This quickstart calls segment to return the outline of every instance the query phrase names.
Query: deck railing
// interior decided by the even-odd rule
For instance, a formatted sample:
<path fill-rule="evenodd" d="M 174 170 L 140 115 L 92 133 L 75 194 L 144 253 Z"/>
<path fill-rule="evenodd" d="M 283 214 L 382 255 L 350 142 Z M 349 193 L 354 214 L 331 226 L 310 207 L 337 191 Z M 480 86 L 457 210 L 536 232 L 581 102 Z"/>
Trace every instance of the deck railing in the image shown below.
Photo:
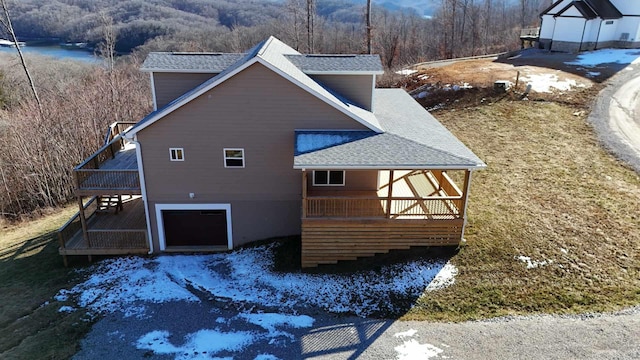
<path fill-rule="evenodd" d="M 535 27 L 533 28 L 525 28 L 521 29 L 520 37 L 523 38 L 537 38 L 539 35 L 540 29 L 539 27 Z"/>
<path fill-rule="evenodd" d="M 305 201 L 306 209 L 305 213 L 307 218 L 325 217 L 330 218 L 387 218 L 408 217 L 442 219 L 456 219 L 461 217 L 461 210 L 463 199 L 459 196 L 445 196 L 443 197 L 429 197 L 425 198 L 397 197 L 391 198 L 390 203 L 388 198 L 380 197 L 365 198 L 361 197 L 308 197 Z"/>
<path fill-rule="evenodd" d="M 58 232 L 58 236 L 60 247 L 64 249 L 68 241 L 72 239 L 77 232 L 82 230 L 82 226 L 79 211 L 74 216 L 61 227 L 59 228 Z M 93 215 L 97 209 L 97 197 L 92 197 L 84 206 L 85 216 L 89 217 Z"/>
<path fill-rule="evenodd" d="M 105 145 L 112 141 L 116 136 L 120 134 L 125 132 L 125 130 L 132 126 L 136 124 L 135 122 L 113 122 L 108 128 L 105 137 L 104 145 L 105 143 Z"/>
<path fill-rule="evenodd" d="M 88 241 L 89 242 L 88 247 L 92 249 L 139 249 L 148 247 L 147 236 L 146 230 L 142 229 L 115 229 L 101 230 L 96 229 L 87 231 Z"/>
<path fill-rule="evenodd" d="M 110 125 L 105 136 L 105 144 L 99 150 L 75 167 L 74 171 L 77 190 L 106 190 L 110 193 L 115 193 L 114 190 L 127 191 L 139 191 L 140 187 L 138 171 L 130 169 L 110 169 L 108 170 L 100 169 L 103 164 L 109 160 L 114 159 L 119 151 L 123 149 L 124 143 L 123 132 L 129 127 L 136 123 L 131 122 L 117 122 Z"/>
<path fill-rule="evenodd" d="M 113 192 L 113 190 L 140 190 L 140 184 L 138 170 L 118 170 L 86 169 L 76 169 L 75 173 L 77 184 L 77 188 L 81 190 L 96 190 L 107 189 Z"/>

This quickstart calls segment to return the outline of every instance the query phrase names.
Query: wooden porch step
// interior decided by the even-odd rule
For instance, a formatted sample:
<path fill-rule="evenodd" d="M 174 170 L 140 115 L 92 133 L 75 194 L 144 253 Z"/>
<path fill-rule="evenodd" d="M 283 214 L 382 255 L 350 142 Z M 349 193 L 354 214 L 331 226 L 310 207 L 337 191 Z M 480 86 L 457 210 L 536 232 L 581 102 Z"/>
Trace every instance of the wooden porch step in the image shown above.
<path fill-rule="evenodd" d="M 107 196 L 99 196 L 97 200 L 98 201 L 97 206 L 97 210 L 95 211 L 102 212 L 107 212 L 111 209 L 115 209 L 116 214 L 123 209 L 122 195 L 109 195 Z"/>

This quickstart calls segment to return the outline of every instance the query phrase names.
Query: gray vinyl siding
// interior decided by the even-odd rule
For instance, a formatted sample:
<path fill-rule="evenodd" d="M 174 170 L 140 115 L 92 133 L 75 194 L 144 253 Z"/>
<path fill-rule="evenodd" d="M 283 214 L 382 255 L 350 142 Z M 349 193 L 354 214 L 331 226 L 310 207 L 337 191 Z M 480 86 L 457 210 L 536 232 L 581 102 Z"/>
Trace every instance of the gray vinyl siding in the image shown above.
<path fill-rule="evenodd" d="M 294 129 L 340 129 L 367 130 L 364 126 L 260 64 L 255 64 L 137 133 L 142 153 L 153 240 L 156 250 L 159 245 L 154 206 L 159 203 L 187 204 L 200 203 L 231 204 L 234 246 L 261 239 L 300 233 L 302 171 L 293 169 Z M 245 148 L 245 168 L 224 168 L 223 148 Z M 184 147 L 184 162 L 170 162 L 169 147 Z M 189 199 L 189 193 L 195 193 L 194 199 Z"/>
<path fill-rule="evenodd" d="M 372 111 L 372 106 L 373 81 L 375 75 L 313 75 L 312 78 L 324 85 L 363 108 Z"/>
<path fill-rule="evenodd" d="M 173 100 L 200 84 L 216 75 L 211 73 L 163 73 L 153 72 L 154 86 L 157 108 L 160 109 Z"/>

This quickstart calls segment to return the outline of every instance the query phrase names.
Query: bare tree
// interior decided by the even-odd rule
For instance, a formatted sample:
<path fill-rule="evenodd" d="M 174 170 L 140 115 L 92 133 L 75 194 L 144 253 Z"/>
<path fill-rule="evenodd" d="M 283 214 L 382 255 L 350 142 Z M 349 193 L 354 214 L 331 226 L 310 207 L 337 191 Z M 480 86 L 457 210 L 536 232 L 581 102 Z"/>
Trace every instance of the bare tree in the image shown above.
<path fill-rule="evenodd" d="M 102 33 L 103 40 L 98 49 L 98 52 L 101 57 L 104 58 L 107 64 L 110 71 L 114 70 L 116 53 L 115 49 L 117 38 L 117 32 L 114 25 L 112 17 L 105 12 L 100 12 L 100 18 Z"/>
<path fill-rule="evenodd" d="M 307 43 L 308 53 L 315 53 L 314 38 L 314 27 L 316 7 L 315 0 L 307 0 L 307 10 L 306 8 L 307 16 L 307 21 L 306 25 L 307 29 Z"/>
<path fill-rule="evenodd" d="M 367 0 L 366 11 L 366 26 L 367 48 L 367 52 L 368 54 L 372 54 L 372 32 L 371 15 L 372 5 L 371 0 Z"/>
<path fill-rule="evenodd" d="M 6 0 L 0 0 L 0 4 L 2 7 L 3 12 L 3 16 L 0 21 L 6 32 L 10 35 L 15 47 L 17 50 L 23 68 L 27 77 L 34 98 L 38 106 L 39 113 L 42 117 L 42 105 L 39 96 L 25 60 L 18 40 L 15 33 L 7 5 Z"/>

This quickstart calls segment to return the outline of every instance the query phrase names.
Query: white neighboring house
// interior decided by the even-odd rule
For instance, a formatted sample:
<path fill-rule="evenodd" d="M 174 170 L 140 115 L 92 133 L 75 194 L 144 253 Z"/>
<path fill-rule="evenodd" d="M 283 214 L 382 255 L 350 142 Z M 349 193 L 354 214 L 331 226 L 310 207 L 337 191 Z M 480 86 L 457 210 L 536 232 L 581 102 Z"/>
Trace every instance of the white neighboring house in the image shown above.
<path fill-rule="evenodd" d="M 560 0 L 555 2 L 540 15 L 542 21 L 539 38 L 540 47 L 556 51 L 576 52 L 604 48 L 640 48 L 640 1 L 634 0 Z"/>

